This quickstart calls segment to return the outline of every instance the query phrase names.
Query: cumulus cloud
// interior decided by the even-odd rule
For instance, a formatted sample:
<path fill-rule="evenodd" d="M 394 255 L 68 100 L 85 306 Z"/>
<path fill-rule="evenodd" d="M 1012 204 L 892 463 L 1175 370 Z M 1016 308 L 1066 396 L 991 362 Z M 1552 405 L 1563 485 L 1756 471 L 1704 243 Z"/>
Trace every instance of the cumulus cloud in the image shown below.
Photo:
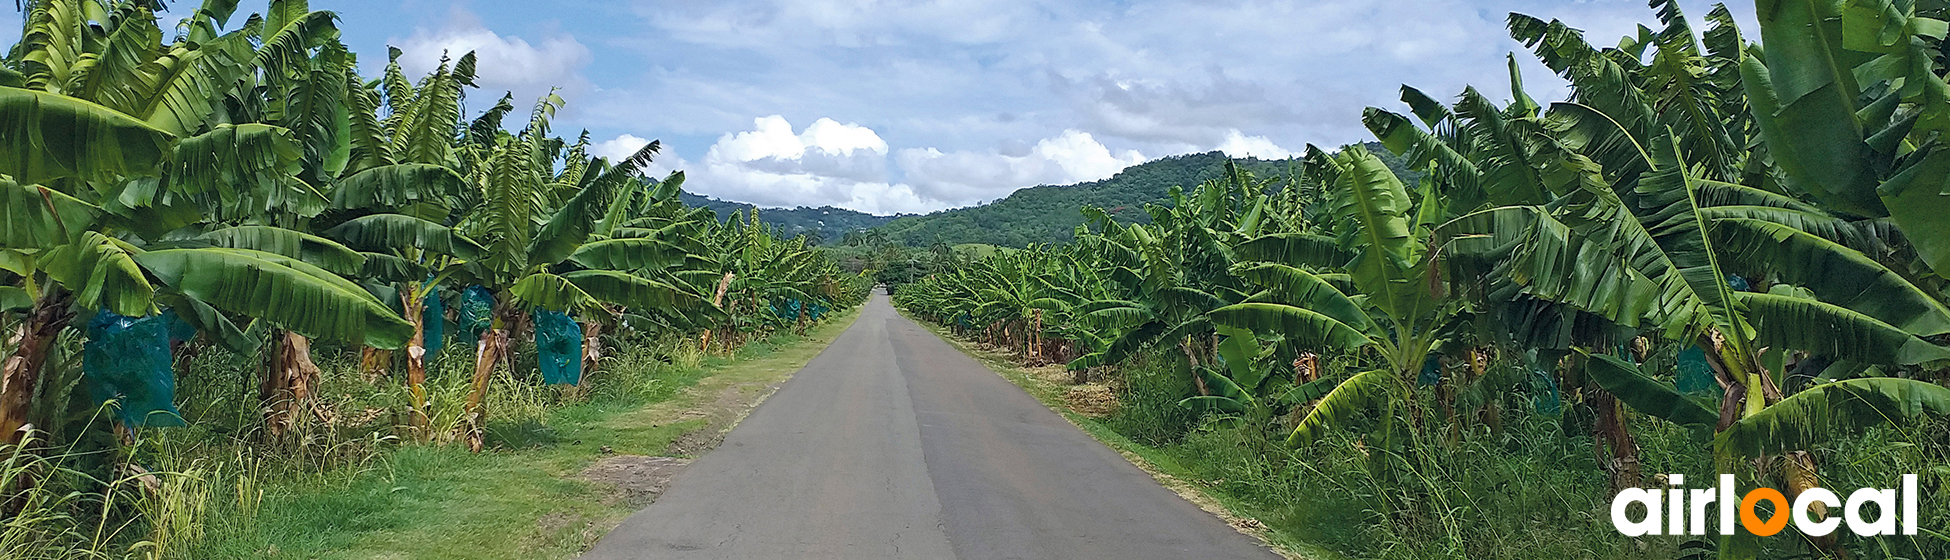
<path fill-rule="evenodd" d="M 1238 158 L 1254 157 L 1262 159 L 1285 159 L 1296 154 L 1277 145 L 1265 136 L 1246 136 L 1237 129 L 1227 131 L 1224 141 L 1215 148 L 1231 157 Z"/>
<path fill-rule="evenodd" d="M 589 89 L 589 82 L 580 72 L 593 60 L 590 50 L 569 34 L 552 35 L 533 43 L 519 36 L 502 35 L 484 26 L 478 16 L 456 6 L 438 29 L 416 28 L 412 35 L 394 42 L 403 52 L 400 64 L 410 77 L 416 77 L 435 70 L 443 53 L 454 60 L 468 52 L 475 52 L 478 58 L 477 81 L 483 91 L 498 97 L 504 92 L 513 92 L 518 106 L 523 106 L 556 87 L 576 93 Z"/>
<path fill-rule="evenodd" d="M 940 203 L 921 199 L 909 186 L 891 182 L 887 168 L 888 145 L 872 128 L 822 117 L 797 133 L 789 121 L 779 114 L 754 119 L 750 130 L 722 135 L 698 162 L 686 162 L 687 188 L 698 193 L 765 206 L 811 206 L 832 205 L 880 214 L 923 211 L 936 208 Z"/>
<path fill-rule="evenodd" d="M 1041 140 L 1020 156 L 1001 151 L 983 152 L 962 151 L 946 153 L 934 148 L 901 150 L 898 160 L 909 181 L 921 195 L 956 206 L 967 205 L 1004 196 L 1018 188 L 1043 184 L 1066 184 L 1107 178 L 1126 167 L 1144 162 L 1145 157 L 1134 149 L 1115 154 L 1087 132 L 1068 130 L 1057 136 Z"/>
<path fill-rule="evenodd" d="M 592 143 L 589 148 L 589 153 L 594 156 L 607 158 L 612 162 L 620 161 L 634 154 L 648 144 L 650 140 L 626 133 L 609 140 Z"/>
<path fill-rule="evenodd" d="M 662 164 L 687 172 L 686 189 L 715 197 L 773 207 L 830 205 L 878 214 L 913 213 L 967 205 L 1005 196 L 1016 188 L 1038 184 L 1065 184 L 1106 178 L 1145 159 L 1135 149 L 1115 153 L 1088 133 L 1070 130 L 1018 150 L 1007 147 L 986 151 L 943 151 L 936 148 L 910 148 L 891 153 L 886 141 L 873 128 L 822 118 L 799 130 L 780 114 L 753 119 L 750 129 L 723 135 L 696 162 L 667 157 Z M 626 135 L 597 144 L 595 153 L 624 150 L 643 141 L 638 136 Z"/>

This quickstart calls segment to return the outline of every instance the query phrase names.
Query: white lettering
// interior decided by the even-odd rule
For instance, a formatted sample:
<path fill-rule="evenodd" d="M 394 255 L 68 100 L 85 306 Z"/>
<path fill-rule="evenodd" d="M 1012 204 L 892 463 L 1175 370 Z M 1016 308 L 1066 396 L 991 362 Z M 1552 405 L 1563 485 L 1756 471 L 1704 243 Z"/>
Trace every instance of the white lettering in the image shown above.
<path fill-rule="evenodd" d="M 1843 520 L 1829 517 L 1821 521 L 1812 520 L 1809 516 L 1812 510 L 1811 505 L 1817 501 L 1829 506 L 1838 507 L 1843 504 L 1832 491 L 1817 487 L 1805 490 L 1795 499 L 1792 507 L 1793 519 L 1798 529 L 1804 534 L 1812 536 L 1825 536 L 1833 532 Z"/>
<path fill-rule="evenodd" d="M 1904 535 L 1911 536 L 1917 535 L 1918 505 L 1919 501 L 1917 475 L 1913 474 L 1903 474 L 1902 478 L 1902 492 L 1904 499 L 1904 508 L 1902 519 Z"/>
<path fill-rule="evenodd" d="M 1735 530 L 1735 515 L 1739 502 L 1735 496 L 1736 486 L 1733 474 L 1720 474 L 1718 489 L 1719 489 L 1720 535 L 1733 535 Z"/>
<path fill-rule="evenodd" d="M 1628 488 L 1619 492 L 1612 503 L 1611 516 L 1613 524 L 1623 535 L 1631 537 L 1660 534 L 1661 492 L 1637 488 Z M 1633 503 L 1641 504 L 1646 512 L 1644 520 L 1635 522 L 1630 520 L 1627 513 L 1628 507 Z"/>
<path fill-rule="evenodd" d="M 1892 489 L 1888 490 L 1868 488 L 1863 488 L 1851 493 L 1848 499 L 1846 518 L 1850 530 L 1859 536 L 1866 537 L 1896 535 L 1896 491 Z M 1865 521 L 1862 512 L 1862 505 L 1873 504 L 1877 506 L 1878 517 L 1874 522 Z"/>
<path fill-rule="evenodd" d="M 1685 535 L 1683 523 L 1686 519 L 1684 504 L 1686 490 L 1678 487 L 1684 486 L 1685 477 L 1681 474 L 1670 474 L 1669 479 L 1669 485 L 1675 488 L 1668 491 L 1668 503 L 1667 511 L 1668 521 L 1667 534 L 1674 535 Z"/>
<path fill-rule="evenodd" d="M 1706 507 L 1717 502 L 1717 490 L 1712 488 L 1692 490 L 1690 530 L 1689 535 L 1706 535 Z"/>

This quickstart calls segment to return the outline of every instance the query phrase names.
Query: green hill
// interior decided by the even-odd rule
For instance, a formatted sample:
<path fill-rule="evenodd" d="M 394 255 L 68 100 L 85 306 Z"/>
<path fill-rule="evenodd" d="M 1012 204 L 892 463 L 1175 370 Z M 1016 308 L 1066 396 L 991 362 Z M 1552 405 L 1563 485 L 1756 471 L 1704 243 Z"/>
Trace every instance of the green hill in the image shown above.
<path fill-rule="evenodd" d="M 878 216 L 835 207 L 776 209 L 759 209 L 761 219 L 780 228 L 789 236 L 808 232 L 825 245 L 839 244 L 848 233 L 873 229 L 880 241 L 912 247 L 928 247 L 938 242 L 950 245 L 981 244 L 1003 247 L 1023 247 L 1033 243 L 1060 243 L 1072 240 L 1075 227 L 1084 222 L 1078 209 L 1086 205 L 1102 208 L 1121 221 L 1148 223 L 1151 219 L 1142 206 L 1163 200 L 1173 185 L 1190 189 L 1204 181 L 1221 177 L 1227 157 L 1221 151 L 1167 157 L 1127 168 L 1108 179 L 1069 185 L 1028 187 L 986 204 L 919 215 Z M 684 193 L 685 204 L 712 208 L 723 220 L 735 212 L 751 212 L 755 206 Z M 1234 159 L 1260 178 L 1284 177 L 1289 171 L 1289 160 Z M 1412 183 L 1413 179 L 1401 166 L 1399 160 L 1377 143 L 1367 147 Z"/>
<path fill-rule="evenodd" d="M 1039 186 L 1021 189 L 1002 199 L 979 206 L 955 209 L 897 219 L 879 228 L 891 241 L 919 247 L 942 241 L 950 244 L 977 243 L 1008 247 L 1022 247 L 1032 243 L 1056 243 L 1071 240 L 1076 226 L 1084 223 L 1079 207 L 1098 206 L 1121 220 L 1149 222 L 1142 205 L 1164 199 L 1172 186 L 1192 187 L 1204 181 L 1220 177 L 1227 157 L 1219 151 L 1168 157 L 1127 168 L 1108 179 L 1062 186 Z M 1287 160 L 1236 159 L 1259 177 L 1285 176 L 1287 172 Z"/>

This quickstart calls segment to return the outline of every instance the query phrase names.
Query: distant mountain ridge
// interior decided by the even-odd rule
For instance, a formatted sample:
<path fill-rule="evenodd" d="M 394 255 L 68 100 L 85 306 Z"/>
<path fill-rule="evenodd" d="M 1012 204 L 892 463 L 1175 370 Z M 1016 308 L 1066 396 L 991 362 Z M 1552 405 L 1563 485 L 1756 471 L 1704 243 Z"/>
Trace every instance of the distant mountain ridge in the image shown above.
<path fill-rule="evenodd" d="M 1148 223 L 1151 219 L 1142 206 L 1164 200 L 1173 185 L 1189 190 L 1201 183 L 1222 176 L 1225 162 L 1234 161 L 1261 178 L 1285 177 L 1297 161 L 1229 157 L 1218 151 L 1166 157 L 1126 168 L 1109 178 L 1069 185 L 1043 185 L 1019 189 L 1005 197 L 981 205 L 938 211 L 922 215 L 878 216 L 835 207 L 776 209 L 759 209 L 761 219 L 784 230 L 789 235 L 810 232 L 824 244 L 838 244 L 847 233 L 875 228 L 888 241 L 914 247 L 926 247 L 938 242 L 953 245 L 973 243 L 1009 247 L 1023 247 L 1033 243 L 1063 243 L 1073 239 L 1075 227 L 1085 222 L 1079 208 L 1092 205 L 1103 209 L 1121 221 Z M 737 211 L 750 212 L 755 206 L 684 193 L 685 203 L 715 209 L 722 220 Z M 1413 180 L 1398 158 L 1377 143 L 1368 143 L 1367 147 L 1407 180 Z"/>
<path fill-rule="evenodd" d="M 820 244 L 836 244 L 848 233 L 867 230 L 882 226 L 898 218 L 912 215 L 880 216 L 833 206 L 781 208 L 760 208 L 751 204 L 722 200 L 685 191 L 680 194 L 681 200 L 688 206 L 708 208 L 716 212 L 720 220 L 728 219 L 735 213 L 745 216 L 756 210 L 762 221 L 780 229 L 787 237 L 809 234 Z"/>
<path fill-rule="evenodd" d="M 1143 211 L 1143 205 L 1164 200 L 1172 186 L 1181 186 L 1188 190 L 1205 181 L 1222 176 L 1226 160 L 1235 161 L 1260 177 L 1286 176 L 1290 161 L 1229 157 L 1218 151 L 1166 157 L 1127 168 L 1107 179 L 1061 186 L 1044 185 L 1019 189 L 1008 196 L 985 204 L 896 219 L 878 228 L 892 241 L 912 246 L 927 246 L 937 242 L 949 244 L 977 243 L 1007 247 L 1023 247 L 1032 243 L 1062 243 L 1073 239 L 1075 227 L 1085 222 L 1079 208 L 1092 205 L 1103 209 L 1121 221 L 1148 222 L 1151 217 Z"/>

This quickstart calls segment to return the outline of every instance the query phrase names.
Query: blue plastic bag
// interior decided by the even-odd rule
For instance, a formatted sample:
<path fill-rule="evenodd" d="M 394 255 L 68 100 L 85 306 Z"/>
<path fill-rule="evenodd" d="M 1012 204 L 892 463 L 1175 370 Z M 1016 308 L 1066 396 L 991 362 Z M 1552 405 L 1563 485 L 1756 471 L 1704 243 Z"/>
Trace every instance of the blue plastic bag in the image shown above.
<path fill-rule="evenodd" d="M 1423 367 L 1418 378 L 1418 384 L 1422 386 L 1432 386 L 1437 385 L 1442 381 L 1440 358 L 1438 355 L 1432 354 L 1426 357 Z"/>
<path fill-rule="evenodd" d="M 423 326 L 423 347 L 426 352 L 426 356 L 429 361 L 444 348 L 445 338 L 445 314 L 444 305 L 436 290 L 429 290 L 423 300 L 422 322 Z"/>
<path fill-rule="evenodd" d="M 1676 388 L 1682 393 L 1698 395 L 1715 394 L 1719 392 L 1720 387 L 1706 355 L 1706 350 L 1699 346 L 1695 345 L 1686 348 L 1678 354 L 1676 362 L 1677 375 Z"/>
<path fill-rule="evenodd" d="M 115 414 L 124 425 L 130 427 L 178 427 L 187 425 L 173 404 L 174 375 L 170 351 L 171 330 L 176 318 L 168 315 L 153 315 L 145 317 L 127 317 L 103 309 L 87 325 L 87 340 L 83 345 L 83 367 L 85 386 L 96 404 L 116 400 Z"/>
<path fill-rule="evenodd" d="M 457 328 L 461 333 L 473 338 L 477 338 L 492 326 L 492 316 L 495 299 L 490 291 L 480 286 L 470 286 L 462 292 L 457 310 L 458 320 Z"/>
<path fill-rule="evenodd" d="M 533 313 L 535 340 L 541 373 L 544 383 L 553 385 L 560 384 L 574 385 L 579 383 L 583 342 L 581 327 L 565 313 L 537 309 Z"/>

